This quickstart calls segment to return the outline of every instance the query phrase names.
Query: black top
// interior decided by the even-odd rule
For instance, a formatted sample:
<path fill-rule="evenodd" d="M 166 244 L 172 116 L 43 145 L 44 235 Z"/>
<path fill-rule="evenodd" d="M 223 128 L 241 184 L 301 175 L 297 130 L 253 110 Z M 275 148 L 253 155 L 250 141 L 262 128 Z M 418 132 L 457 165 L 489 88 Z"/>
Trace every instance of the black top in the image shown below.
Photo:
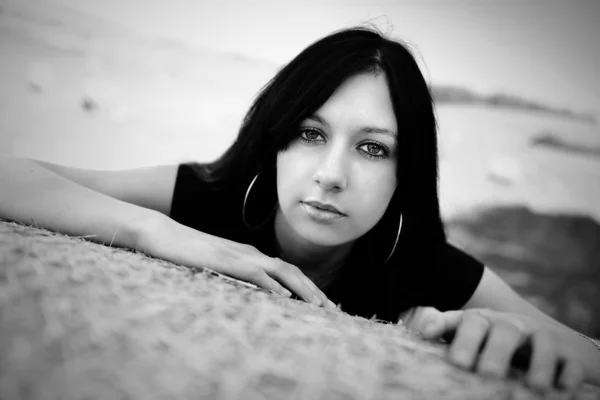
<path fill-rule="evenodd" d="M 396 323 L 402 311 L 414 306 L 432 306 L 442 311 L 458 309 L 467 302 L 480 282 L 484 268 L 482 263 L 448 243 L 436 247 L 437 255 L 435 265 L 418 265 L 418 260 L 403 260 L 401 251 L 397 248 L 389 262 L 384 265 L 372 265 L 360 254 L 352 254 L 339 279 L 322 290 L 336 304 L 342 303 L 343 312 L 370 318 L 376 313 L 378 319 Z M 253 246 L 263 253 L 272 257 L 276 256 L 275 238 L 273 224 L 269 223 L 257 230 L 250 230 L 242 223 L 242 205 L 247 187 L 236 190 L 217 188 L 206 181 L 205 164 L 191 163 L 179 164 L 171 209 L 171 218 L 180 223 L 203 232 Z"/>

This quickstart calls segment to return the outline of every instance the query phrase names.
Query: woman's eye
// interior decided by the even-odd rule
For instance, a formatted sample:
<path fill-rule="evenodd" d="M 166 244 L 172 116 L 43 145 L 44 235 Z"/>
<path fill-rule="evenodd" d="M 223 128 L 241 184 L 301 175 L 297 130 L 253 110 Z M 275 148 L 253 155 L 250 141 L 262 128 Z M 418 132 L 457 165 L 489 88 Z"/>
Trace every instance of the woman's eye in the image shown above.
<path fill-rule="evenodd" d="M 382 157 L 386 155 L 386 152 L 382 146 L 372 143 L 368 143 L 361 146 L 369 155 L 378 157 Z"/>
<path fill-rule="evenodd" d="M 303 130 L 301 133 L 301 137 L 306 140 L 313 141 L 314 141 L 318 140 L 321 135 L 320 133 L 313 130 Z"/>

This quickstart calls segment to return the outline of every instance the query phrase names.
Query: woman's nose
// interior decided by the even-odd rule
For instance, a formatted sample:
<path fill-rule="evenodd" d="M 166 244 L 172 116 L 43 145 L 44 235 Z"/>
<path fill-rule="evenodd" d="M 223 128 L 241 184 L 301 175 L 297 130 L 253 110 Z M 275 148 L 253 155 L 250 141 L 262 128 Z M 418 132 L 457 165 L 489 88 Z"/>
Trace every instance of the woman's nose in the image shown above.
<path fill-rule="evenodd" d="M 314 181 L 325 190 L 342 190 L 346 188 L 347 184 L 347 176 L 344 157 L 341 152 L 329 151 L 324 153 L 322 158 L 321 158 L 314 175 Z"/>

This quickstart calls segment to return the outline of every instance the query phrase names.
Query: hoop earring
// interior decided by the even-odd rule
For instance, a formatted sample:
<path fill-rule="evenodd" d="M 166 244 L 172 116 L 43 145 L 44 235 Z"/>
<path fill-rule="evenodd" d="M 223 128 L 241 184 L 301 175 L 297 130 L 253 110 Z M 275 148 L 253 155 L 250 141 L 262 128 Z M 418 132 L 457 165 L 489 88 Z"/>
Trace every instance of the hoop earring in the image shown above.
<path fill-rule="evenodd" d="M 403 219 L 402 213 L 400 213 L 399 226 L 398 231 L 394 245 L 391 252 L 387 258 L 384 263 L 385 264 L 389 261 L 393 254 L 397 246 L 400 234 L 402 229 Z"/>
<path fill-rule="evenodd" d="M 277 205 L 276 204 L 272 211 L 269 215 L 265 221 L 258 225 L 254 226 L 250 226 L 247 221 L 246 216 L 246 205 L 251 189 L 258 178 L 260 174 L 259 172 L 253 179 L 249 185 L 245 195 L 242 210 L 242 220 L 244 224 L 248 229 L 253 230 L 257 230 L 263 227 L 270 220 L 276 209 Z"/>

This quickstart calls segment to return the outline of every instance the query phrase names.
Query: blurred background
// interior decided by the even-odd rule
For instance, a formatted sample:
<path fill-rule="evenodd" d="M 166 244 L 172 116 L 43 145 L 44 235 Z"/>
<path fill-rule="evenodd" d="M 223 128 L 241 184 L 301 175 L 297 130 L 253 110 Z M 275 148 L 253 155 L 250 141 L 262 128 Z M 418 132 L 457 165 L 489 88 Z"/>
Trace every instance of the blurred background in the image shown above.
<path fill-rule="evenodd" d="M 257 91 L 288 61 L 315 40 L 339 28 L 369 23 L 411 47 L 436 98 L 440 140 L 440 186 L 442 211 L 450 240 L 492 267 L 518 291 L 549 314 L 589 335 L 600 337 L 600 179 L 600 23 L 599 1 L 449 1 L 445 0 L 283 1 L 105 0 L 0 0 L 0 154 L 33 158 L 82 168 L 119 169 L 188 161 L 208 161 L 217 157 L 234 139 L 243 116 Z"/>

